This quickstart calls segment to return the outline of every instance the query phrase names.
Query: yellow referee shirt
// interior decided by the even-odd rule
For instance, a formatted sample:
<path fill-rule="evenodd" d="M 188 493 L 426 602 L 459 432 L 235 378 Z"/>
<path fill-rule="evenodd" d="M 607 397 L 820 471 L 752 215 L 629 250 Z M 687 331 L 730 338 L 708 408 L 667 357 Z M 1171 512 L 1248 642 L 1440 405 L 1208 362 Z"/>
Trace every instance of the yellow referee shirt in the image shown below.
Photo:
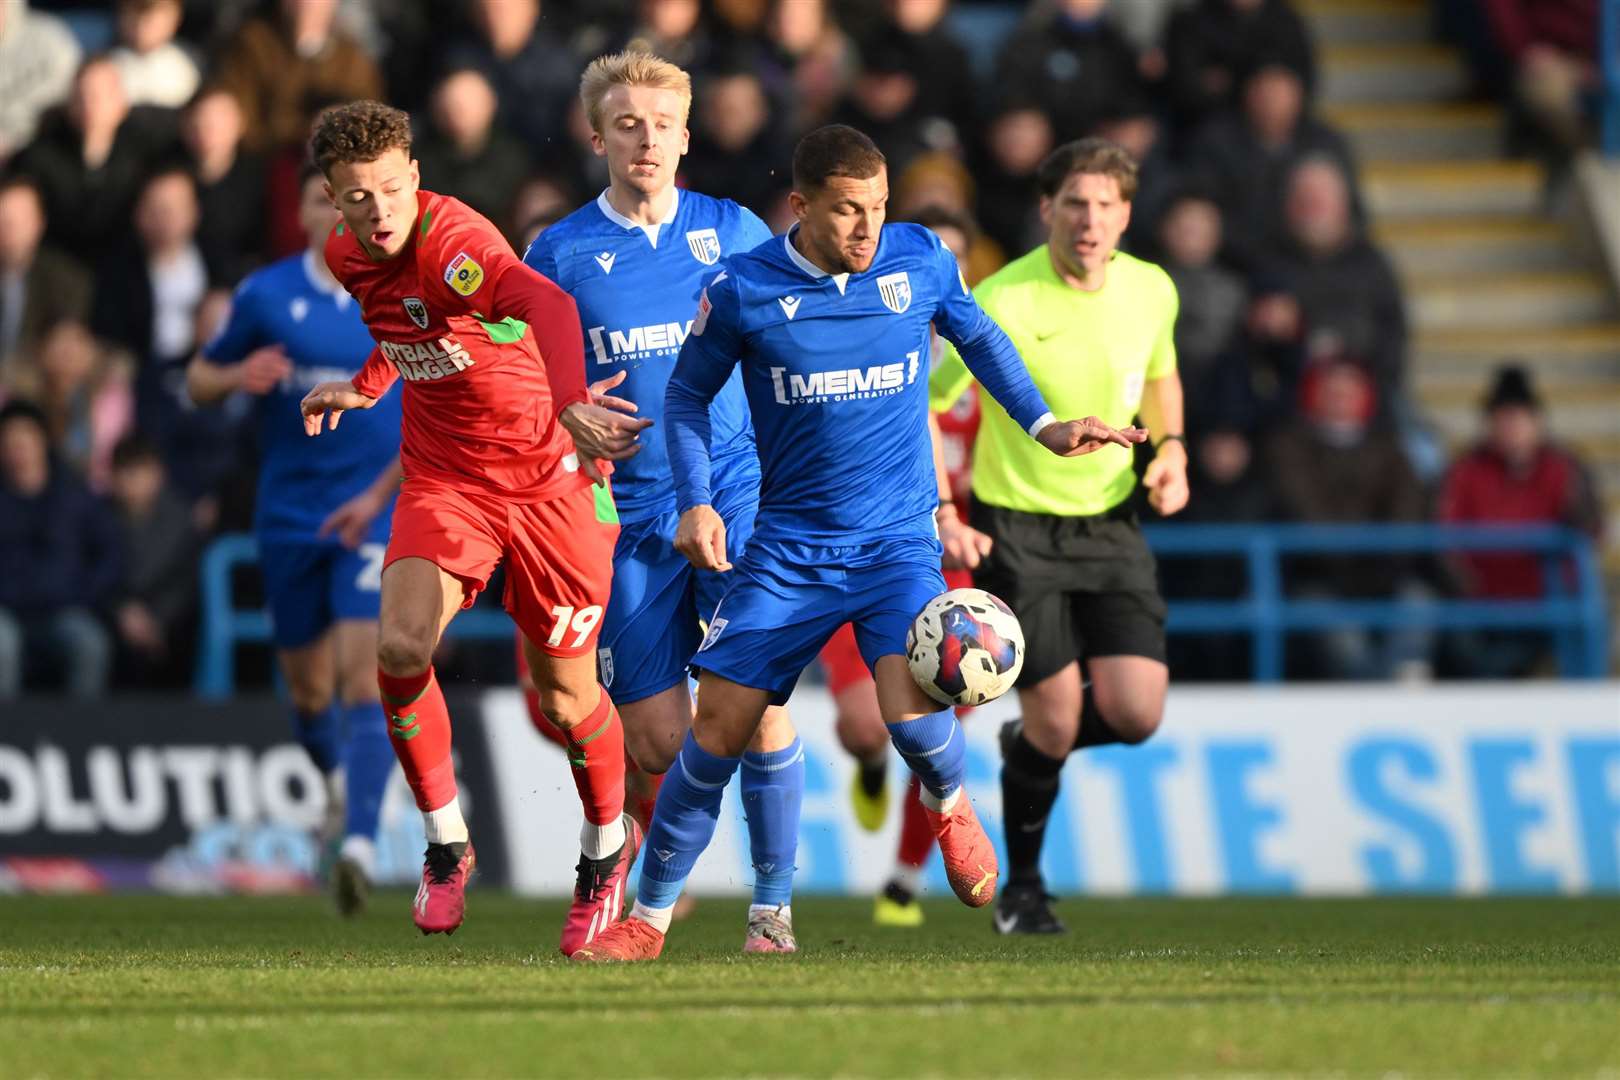
<path fill-rule="evenodd" d="M 1170 277 L 1158 266 L 1120 252 L 1109 263 L 1104 288 L 1093 293 L 1074 288 L 1059 278 L 1044 244 L 982 281 L 973 292 L 978 302 L 1012 339 L 1033 380 L 1060 421 L 1095 416 L 1114 428 L 1129 426 L 1139 411 L 1146 381 L 1172 374 L 1176 366 L 1173 332 L 1178 310 L 1178 296 Z M 984 503 L 1021 511 L 1066 516 L 1087 516 L 1102 513 L 1127 499 L 1136 484 L 1130 449 L 1112 445 L 1082 457 L 1061 458 L 1040 445 L 985 393 L 982 420 L 973 452 L 972 489 Z M 953 347 L 931 374 L 931 408 L 939 412 L 953 404 L 975 380 Z"/>

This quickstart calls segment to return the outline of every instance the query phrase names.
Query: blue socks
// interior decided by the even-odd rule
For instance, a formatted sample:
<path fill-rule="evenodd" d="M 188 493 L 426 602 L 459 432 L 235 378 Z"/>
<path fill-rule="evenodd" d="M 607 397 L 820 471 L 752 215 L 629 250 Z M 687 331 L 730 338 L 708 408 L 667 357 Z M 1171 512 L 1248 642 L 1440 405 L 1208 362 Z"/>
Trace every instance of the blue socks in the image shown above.
<path fill-rule="evenodd" d="M 294 710 L 294 730 L 297 739 L 324 778 L 342 765 L 342 726 L 340 713 L 336 705 L 331 705 L 322 711 L 313 715 Z"/>
<path fill-rule="evenodd" d="M 749 833 L 752 863 L 756 874 L 752 905 L 775 907 L 790 904 L 805 777 L 804 748 L 801 740 L 796 737 L 788 747 L 770 752 L 746 752 L 741 759 L 741 796 Z"/>
<path fill-rule="evenodd" d="M 888 725 L 888 731 L 893 744 L 929 793 L 939 800 L 945 800 L 961 786 L 966 768 L 965 740 L 952 708 L 945 709 L 911 720 Z"/>
<path fill-rule="evenodd" d="M 689 730 L 674 765 L 669 769 L 658 795 L 654 817 L 642 850 L 636 908 L 665 912 L 664 925 L 656 928 L 667 930 L 667 912 L 677 898 L 696 860 L 712 839 L 726 786 L 739 765 L 740 758 L 718 757 L 702 750 Z"/>
<path fill-rule="evenodd" d="M 386 717 L 378 700 L 343 707 L 347 736 L 344 759 L 346 786 L 346 818 L 345 835 L 375 840 L 380 817 L 383 796 L 397 759 L 388 736 Z"/>

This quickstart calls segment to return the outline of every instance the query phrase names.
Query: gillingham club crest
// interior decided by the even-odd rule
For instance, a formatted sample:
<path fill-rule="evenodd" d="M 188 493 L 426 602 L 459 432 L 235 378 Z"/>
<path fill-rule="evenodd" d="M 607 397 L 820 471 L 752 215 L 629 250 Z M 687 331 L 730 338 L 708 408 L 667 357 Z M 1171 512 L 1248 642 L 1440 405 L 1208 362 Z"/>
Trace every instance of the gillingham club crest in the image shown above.
<path fill-rule="evenodd" d="M 416 326 L 420 329 L 427 330 L 429 323 L 429 312 L 424 302 L 420 297 L 411 296 L 403 298 L 402 302 L 405 312 Z"/>
<path fill-rule="evenodd" d="M 687 231 L 686 237 L 691 253 L 698 261 L 706 265 L 713 265 L 721 257 L 721 247 L 716 231 L 712 228 Z"/>
<path fill-rule="evenodd" d="M 907 272 L 903 272 L 881 276 L 876 281 L 882 301 L 888 309 L 897 314 L 904 313 L 910 306 L 912 295 Z"/>

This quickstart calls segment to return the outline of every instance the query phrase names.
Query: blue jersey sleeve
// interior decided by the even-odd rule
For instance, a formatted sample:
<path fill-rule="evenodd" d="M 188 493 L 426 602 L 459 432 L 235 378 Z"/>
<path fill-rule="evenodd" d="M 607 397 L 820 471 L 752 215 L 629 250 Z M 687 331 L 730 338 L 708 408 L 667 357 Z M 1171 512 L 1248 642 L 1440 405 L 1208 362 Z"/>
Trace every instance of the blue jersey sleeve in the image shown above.
<path fill-rule="evenodd" d="M 664 410 L 666 447 L 675 485 L 678 512 L 711 502 L 711 402 L 723 388 L 742 355 L 742 340 L 736 284 L 723 269 L 702 291 L 697 312 L 666 389 Z"/>
<path fill-rule="evenodd" d="M 523 261 L 532 268 L 552 281 L 558 283 L 558 264 L 554 245 L 547 240 L 546 233 L 542 232 L 529 246 L 523 257 Z"/>
<path fill-rule="evenodd" d="M 953 253 L 936 238 L 934 255 L 940 298 L 933 319 L 936 330 L 956 347 L 961 357 L 976 379 L 1019 425 L 1028 431 L 1051 412 L 1044 397 L 1034 383 L 1010 338 L 980 307 L 968 288 Z"/>
<path fill-rule="evenodd" d="M 238 289 L 233 297 L 226 321 L 201 350 L 202 357 L 209 362 L 221 365 L 232 365 L 240 362 L 251 353 L 269 341 L 259 317 L 254 279 L 250 277 Z"/>
<path fill-rule="evenodd" d="M 749 209 L 742 207 L 740 211 L 739 229 L 741 240 L 738 250 L 747 251 L 772 238 L 773 234 L 765 222 Z"/>

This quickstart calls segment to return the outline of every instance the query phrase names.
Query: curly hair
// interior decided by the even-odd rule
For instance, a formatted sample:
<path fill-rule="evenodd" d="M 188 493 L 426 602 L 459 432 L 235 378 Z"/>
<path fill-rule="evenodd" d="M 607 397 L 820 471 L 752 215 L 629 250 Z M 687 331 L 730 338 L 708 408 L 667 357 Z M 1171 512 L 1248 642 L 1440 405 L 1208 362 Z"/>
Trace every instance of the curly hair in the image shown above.
<path fill-rule="evenodd" d="M 409 156 L 412 140 L 409 116 L 406 112 L 374 100 L 359 100 L 327 108 L 317 119 L 310 142 L 310 158 L 323 174 L 329 174 L 332 167 L 338 164 L 371 162 L 378 159 L 391 149 L 400 148 Z"/>

